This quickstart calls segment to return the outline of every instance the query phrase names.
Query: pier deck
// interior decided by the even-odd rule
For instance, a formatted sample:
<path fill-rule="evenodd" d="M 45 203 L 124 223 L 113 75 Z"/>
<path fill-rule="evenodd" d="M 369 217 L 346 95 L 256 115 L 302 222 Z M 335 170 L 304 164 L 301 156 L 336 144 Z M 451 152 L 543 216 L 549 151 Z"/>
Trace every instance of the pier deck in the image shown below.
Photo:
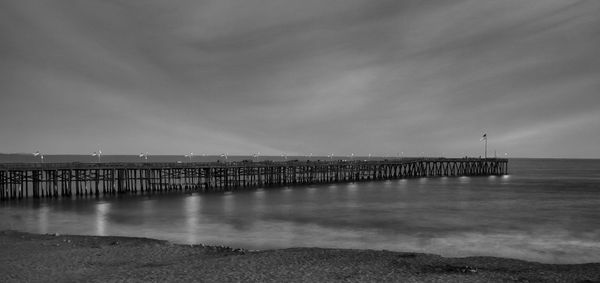
<path fill-rule="evenodd" d="M 244 161 L 240 162 L 182 163 L 36 163 L 0 164 L 0 200 L 8 200 L 28 198 L 48 198 L 114 195 L 176 191 L 187 192 L 210 192 L 274 186 L 285 186 L 299 184 L 306 184 L 365 181 L 423 177 L 504 175 L 508 173 L 508 160 L 497 158 L 399 158 L 379 161 L 300 161 L 296 160 L 281 162 L 264 161 L 260 162 Z"/>

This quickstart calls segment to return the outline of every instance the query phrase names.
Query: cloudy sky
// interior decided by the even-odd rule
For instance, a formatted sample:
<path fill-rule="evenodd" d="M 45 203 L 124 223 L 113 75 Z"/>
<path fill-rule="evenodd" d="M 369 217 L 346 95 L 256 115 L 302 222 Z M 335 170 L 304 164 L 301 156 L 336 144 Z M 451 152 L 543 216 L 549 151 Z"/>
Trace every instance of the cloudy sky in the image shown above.
<path fill-rule="evenodd" d="M 208 153 L 250 154 L 259 150 L 262 154 L 347 154 L 406 155 L 482 155 L 481 134 L 488 132 L 490 153 L 530 157 L 600 157 L 600 1 L 531 0 L 382 1 L 362 0 L 316 0 L 288 1 L 276 0 L 212 1 L 178 0 L 165 1 L 143 0 L 62 1 L 0 0 L 0 152 L 90 153 L 100 146 L 105 154 L 135 154 L 145 150 L 155 154 Z"/>

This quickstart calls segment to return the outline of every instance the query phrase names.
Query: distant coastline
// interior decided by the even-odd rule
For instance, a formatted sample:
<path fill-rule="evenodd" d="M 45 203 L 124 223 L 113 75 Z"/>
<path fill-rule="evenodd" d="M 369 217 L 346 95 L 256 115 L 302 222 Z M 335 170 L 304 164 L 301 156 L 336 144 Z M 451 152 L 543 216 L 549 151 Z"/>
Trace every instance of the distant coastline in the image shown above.
<path fill-rule="evenodd" d="M 182 155 L 150 155 L 147 162 L 211 162 L 222 161 L 233 162 L 247 160 L 253 160 L 264 161 L 269 160 L 274 161 L 297 160 L 309 160 L 313 161 L 322 160 L 352 160 L 350 156 L 335 156 L 331 157 L 325 156 L 269 156 L 267 155 L 256 158 L 251 155 L 232 155 L 228 156 L 226 161 L 222 156 L 216 155 L 196 155 L 191 159 Z M 51 154 L 45 156 L 44 162 L 49 163 L 60 163 L 73 162 L 94 163 L 98 162 L 98 158 L 88 154 Z M 5 163 L 40 163 L 41 160 L 29 153 L 0 153 L 0 164 Z M 118 154 L 120 155 L 103 155 L 101 162 L 140 162 L 145 161 L 135 154 L 127 155 Z M 532 159 L 543 160 L 598 160 L 599 158 L 572 158 L 550 157 L 525 157 L 499 156 L 499 158 L 507 158 L 510 160 L 528 160 Z M 406 156 L 402 157 L 392 156 L 374 156 L 370 157 L 364 156 L 354 156 L 354 160 L 379 160 L 405 158 L 417 158 L 420 156 Z M 456 157 L 447 157 L 450 158 L 461 158 L 462 156 Z M 479 156 L 469 156 L 476 159 Z M 430 156 L 434 158 L 440 156 Z"/>

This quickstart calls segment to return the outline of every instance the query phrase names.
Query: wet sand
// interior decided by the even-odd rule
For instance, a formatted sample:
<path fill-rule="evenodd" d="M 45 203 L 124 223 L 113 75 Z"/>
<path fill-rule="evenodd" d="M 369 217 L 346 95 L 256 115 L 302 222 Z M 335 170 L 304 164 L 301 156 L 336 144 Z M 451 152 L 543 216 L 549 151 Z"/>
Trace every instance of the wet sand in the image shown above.
<path fill-rule="evenodd" d="M 310 248 L 295 248 L 275 250 L 251 251 L 223 247 L 196 245 L 178 245 L 164 241 L 142 238 L 59 235 L 42 235 L 3 230 L 0 234 L 0 282 L 105 282 L 109 281 L 142 282 L 170 282 L 185 281 L 208 282 L 329 282 L 333 281 L 356 282 L 503 282 L 511 281 L 524 282 L 600 282 L 600 263 L 569 265 L 555 265 L 492 257 L 447 258 L 435 255 L 384 251 Z"/>

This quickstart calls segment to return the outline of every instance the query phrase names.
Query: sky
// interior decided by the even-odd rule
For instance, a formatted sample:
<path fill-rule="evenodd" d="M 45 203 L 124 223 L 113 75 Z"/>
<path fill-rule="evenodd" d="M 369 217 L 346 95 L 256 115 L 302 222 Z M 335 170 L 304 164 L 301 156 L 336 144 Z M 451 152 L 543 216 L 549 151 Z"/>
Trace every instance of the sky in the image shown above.
<path fill-rule="evenodd" d="M 489 155 L 516 157 L 600 158 L 600 1 L 445 0 L 441 1 L 411 0 L 319 0 L 285 1 L 280 0 L 208 1 L 186 0 L 85 0 L 0 0 L 0 152 L 7 153 L 36 151 L 51 154 L 85 154 L 101 149 L 104 154 L 182 154 L 186 153 L 248 155 L 259 152 L 264 155 L 300 155 L 313 154 L 402 156 L 483 156 L 482 133 L 487 133 Z"/>

